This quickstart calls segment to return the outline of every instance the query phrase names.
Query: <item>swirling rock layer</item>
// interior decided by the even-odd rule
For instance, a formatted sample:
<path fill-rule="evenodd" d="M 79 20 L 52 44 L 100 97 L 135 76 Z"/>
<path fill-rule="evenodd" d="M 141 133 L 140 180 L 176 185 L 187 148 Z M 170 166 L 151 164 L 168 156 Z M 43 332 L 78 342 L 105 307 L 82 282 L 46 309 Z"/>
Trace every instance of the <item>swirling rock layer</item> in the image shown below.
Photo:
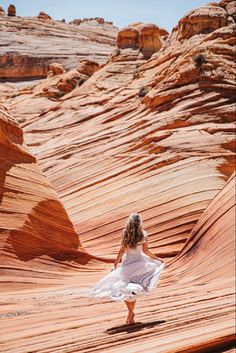
<path fill-rule="evenodd" d="M 161 353 L 186 352 L 232 352 L 234 333 L 234 251 L 235 174 L 235 135 L 234 30 L 230 2 L 224 0 L 187 14 L 169 36 L 161 36 L 162 46 L 148 61 L 138 48 L 130 46 L 114 51 L 107 62 L 100 66 L 82 83 L 61 96 L 41 94 L 45 87 L 52 89 L 60 83 L 66 86 L 67 78 L 73 76 L 74 70 L 37 82 L 18 85 L 13 84 L 1 85 L 2 100 L 20 125 L 33 162 L 44 176 L 47 187 L 55 193 L 58 208 L 63 208 L 63 212 L 55 208 L 55 202 L 44 203 L 45 199 L 40 199 L 39 205 L 30 205 L 27 219 L 10 234 L 11 246 L 3 237 L 4 259 L 7 265 L 4 269 L 4 276 L 11 276 L 11 281 L 1 294 L 3 351 L 14 352 L 16 345 L 19 352 L 31 351 L 44 352 L 156 352 Z M 119 248 L 121 231 L 129 214 L 137 210 L 142 216 L 152 252 L 164 258 L 166 267 L 156 292 L 137 302 L 136 316 L 137 324 L 131 327 L 125 325 L 125 305 L 86 298 L 86 291 L 109 272 Z M 16 272 L 14 280 L 8 268 L 13 260 L 25 274 L 22 281 Z M 28 263 L 44 280 L 34 279 L 25 272 Z M 13 257 L 11 248 L 19 248 L 22 230 L 26 246 Z M 1 216 L 7 223 L 3 228 L 3 234 L 8 231 L 10 218 L 4 215 L 4 208 Z M 10 183 L 12 192 L 5 191 L 5 197 L 12 199 L 15 185 Z M 72 226 L 64 240 L 64 222 Z M 21 191 L 28 192 L 29 184 L 22 184 Z M 54 245 L 59 239 L 58 252 L 54 252 Z M 20 199 L 19 206 L 24 210 L 25 201 Z M 26 173 L 20 176 L 16 172 L 16 179 L 26 178 Z M 47 287 L 39 290 L 38 283 L 43 283 Z M 38 195 L 34 187 L 30 194 Z"/>
<path fill-rule="evenodd" d="M 117 30 L 113 25 L 108 23 L 100 24 L 95 20 L 88 21 L 83 23 L 78 27 L 72 24 L 67 24 L 60 21 L 48 20 L 42 20 L 42 15 L 40 18 L 34 17 L 9 17 L 3 14 L 0 17 L 1 36 L 0 57 L 0 79 L 14 79 L 46 77 L 49 63 L 57 62 L 61 64 L 67 69 L 69 69 L 77 67 L 81 59 L 89 59 L 94 60 L 99 63 L 104 63 L 114 48 Z"/>
<path fill-rule="evenodd" d="M 0 267 L 1 273 L 1 291 L 17 286 L 19 281 L 22 287 L 29 281 L 35 286 L 40 283 L 51 283 L 45 274 L 50 270 L 53 278 L 60 278 L 60 273 L 71 268 L 71 261 L 73 261 L 73 268 L 79 267 L 86 264 L 92 258 L 82 247 L 78 237 L 70 220 L 54 189 L 37 166 L 35 157 L 30 154 L 23 141 L 23 133 L 21 129 L 4 107 L 0 109 L 0 168 L 1 173 L 0 184 L 0 233 L 1 263 Z"/>
<path fill-rule="evenodd" d="M 86 298 L 86 294 L 83 290 L 86 283 L 92 285 L 98 278 L 97 274 L 87 272 L 86 279 L 78 274 L 70 285 L 59 290 L 48 289 L 44 291 L 23 294 L 19 293 L 10 293 L 0 296 L 1 303 L 7 305 L 7 309 L 1 315 L 2 349 L 13 353 L 17 343 L 17 352 L 23 352 L 29 348 L 38 352 L 125 352 L 153 352 L 157 351 L 161 353 L 182 352 L 228 352 L 232 353 L 235 340 L 234 328 L 235 323 L 234 300 L 234 280 L 235 272 L 233 259 L 235 242 L 234 233 L 235 195 L 235 176 L 214 199 L 207 208 L 192 231 L 186 245 L 176 258 L 166 268 L 156 293 L 149 294 L 148 298 L 142 298 L 137 302 L 136 317 L 137 323 L 131 326 L 123 323 L 125 319 L 125 308 L 123 303 L 110 303 L 103 299 L 97 302 L 92 299 Z M 108 267 L 99 277 L 110 272 Z M 14 328 L 14 342 L 10 332 Z M 93 311 L 88 311 L 89 306 Z"/>

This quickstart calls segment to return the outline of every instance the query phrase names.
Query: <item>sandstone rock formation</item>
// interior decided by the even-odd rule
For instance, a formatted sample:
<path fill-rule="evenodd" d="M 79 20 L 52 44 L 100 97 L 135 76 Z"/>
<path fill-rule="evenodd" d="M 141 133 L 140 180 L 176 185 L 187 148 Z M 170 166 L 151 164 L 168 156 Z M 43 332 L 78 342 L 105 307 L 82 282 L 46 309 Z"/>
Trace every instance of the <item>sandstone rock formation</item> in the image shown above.
<path fill-rule="evenodd" d="M 53 271 L 58 272 L 70 268 L 70 261 L 72 260 L 79 265 L 85 265 L 92 257 L 85 252 L 70 220 L 54 189 L 47 180 L 38 166 L 35 157 L 28 151 L 23 139 L 23 133 L 21 129 L 4 107 L 0 108 L 0 166 L 1 170 L 0 187 L 0 224 L 1 272 L 1 291 L 9 287 L 9 282 L 15 282 L 12 288 L 16 287 L 18 281 L 17 276 L 26 276 L 31 278 L 32 284 L 43 283 L 45 271 L 49 270 Z M 37 271 L 40 277 L 38 281 L 33 278 Z M 24 287 L 24 280 L 22 279 L 22 287 Z"/>
<path fill-rule="evenodd" d="M 235 242 L 234 233 L 235 223 L 235 175 L 208 206 L 191 233 L 188 241 L 179 254 L 166 268 L 157 290 L 146 298 L 142 298 L 138 301 L 136 310 L 137 322 L 135 326 L 124 325 L 125 311 L 123 303 L 112 303 L 105 300 L 95 301 L 86 297 L 85 283 L 89 283 L 88 288 L 109 271 L 108 267 L 98 277 L 95 271 L 87 272 L 85 278 L 81 272 L 74 279 L 74 286 L 70 283 L 58 290 L 48 288 L 44 291 L 5 293 L 1 294 L 1 302 L 7 306 L 7 310 L 1 314 L 2 350 L 15 350 L 16 343 L 18 351 L 22 351 L 28 347 L 32 350 L 51 351 L 59 352 L 66 347 L 67 351 L 94 352 L 103 352 L 105 347 L 106 351 L 124 352 L 139 351 L 164 353 L 169 352 L 234 352 L 235 337 L 234 286 L 233 287 L 235 272 L 233 259 Z M 14 327 L 15 341 L 10 333 L 12 327 Z M 92 313 L 88 312 L 88 307 L 93 307 Z"/>
<path fill-rule="evenodd" d="M 96 21 L 88 21 L 83 23 L 78 27 L 58 21 L 43 21 L 35 17 L 28 17 L 24 18 L 20 17 L 13 17 L 0 16 L 1 38 L 2 45 L 0 47 L 0 79 L 6 79 L 38 78 L 47 77 L 48 65 L 54 62 L 61 64 L 67 70 L 77 67 L 81 59 L 83 60 L 88 59 L 101 64 L 105 63 L 109 55 L 115 47 L 116 36 L 118 31 L 113 25 L 106 23 L 100 24 Z"/>
<path fill-rule="evenodd" d="M 0 56 L 0 75 L 1 79 L 5 79 L 30 78 L 35 78 L 46 77 L 48 72 L 48 66 L 45 62 L 45 58 L 39 57 L 34 57 L 26 54 L 22 54 L 15 52 L 8 52 Z"/>
<path fill-rule="evenodd" d="M 212 32 L 218 28 L 223 27 L 227 25 L 227 12 L 221 7 L 214 3 L 202 7 L 196 10 L 193 10 L 180 20 L 178 27 L 179 33 L 178 35 L 180 39 L 187 39 L 191 37 L 196 34 L 203 34 Z"/>
<path fill-rule="evenodd" d="M 81 60 L 80 63 L 79 67 L 77 69 L 80 73 L 90 77 L 91 76 L 99 69 L 99 64 L 93 61 L 89 60 Z"/>
<path fill-rule="evenodd" d="M 0 8 L 0 15 L 4 15 L 5 14 L 5 10 L 1 7 Z"/>
<path fill-rule="evenodd" d="M 113 25 L 113 22 L 109 21 L 105 21 L 105 19 L 100 17 L 96 17 L 92 18 L 87 18 L 79 19 L 75 19 L 69 22 L 71 24 L 76 25 L 80 25 L 82 23 L 86 22 L 95 21 L 100 24 L 104 24 L 104 23 Z"/>
<path fill-rule="evenodd" d="M 161 36 L 159 29 L 155 24 L 149 24 L 135 23 L 120 30 L 117 37 L 117 47 L 121 49 L 130 48 L 135 49 L 139 49 L 143 54 L 146 59 L 151 57 L 152 54 L 156 52 L 160 49 L 162 45 Z M 163 30 L 161 31 L 162 35 L 163 35 Z"/>
<path fill-rule="evenodd" d="M 10 206 L 16 198 L 17 204 L 14 231 L 8 241 L 2 236 L 4 284 L 1 296 L 3 349 L 12 352 L 17 345 L 19 351 L 58 352 L 133 352 L 231 352 L 234 340 L 234 231 L 235 155 L 235 70 L 234 55 L 235 31 L 232 22 L 231 1 L 225 0 L 193 11 L 182 19 L 169 35 L 158 29 L 161 47 L 157 49 L 159 42 L 145 35 L 153 27 L 138 23 L 128 26 L 127 32 L 119 32 L 117 42 L 121 44 L 97 70 L 89 70 L 92 63 L 84 62 L 86 80 L 82 84 L 68 85 L 67 79 L 83 73 L 65 66 L 67 72 L 35 82 L 0 84 L 1 99 L 11 114 L 8 120 L 13 121 L 12 114 L 18 122 L 17 131 L 24 131 L 25 150 L 37 172 L 25 169 L 24 162 L 18 170 L 11 169 L 2 183 L 5 201 L 0 209 L 0 219 L 4 219 L 2 233 L 9 236 L 11 220 Z M 119 248 L 121 232 L 129 214 L 134 211 L 140 212 L 148 233 L 151 252 L 164 258 L 166 267 L 156 292 L 137 302 L 136 319 L 139 323 L 132 327 L 125 325 L 125 307 L 123 303 L 110 303 L 105 299 L 98 302 L 86 296 L 86 291 L 108 272 Z M 84 34 L 91 21 L 69 26 Z M 4 132 L 3 147 L 2 157 L 6 156 L 6 140 Z M 21 231 L 26 247 L 19 247 Z M 100 43 L 94 43 L 94 53 L 99 53 Z M 35 258 L 24 260 L 24 251 Z M 44 189 L 35 186 L 35 179 L 43 185 Z M 14 154 L 16 165 L 22 154 Z M 9 332 L 14 327 L 14 340 Z M 141 28 L 145 29 L 143 34 L 141 47 Z M 92 44 L 87 40 L 89 53 Z M 63 238 L 64 224 L 67 236 Z M 14 247 L 20 251 L 13 254 Z M 91 305 L 93 312 L 87 310 Z"/>
<path fill-rule="evenodd" d="M 37 18 L 41 20 L 52 20 L 52 17 L 47 14 L 46 13 L 41 11 L 38 15 Z"/>
<path fill-rule="evenodd" d="M 64 73 L 65 71 L 62 65 L 58 63 L 51 63 L 50 65 L 49 63 L 48 70 L 49 70 L 47 74 L 48 77 L 53 77 Z"/>
<path fill-rule="evenodd" d="M 9 4 L 8 11 L 8 16 L 12 17 L 16 16 L 16 10 L 15 6 L 11 4 L 10 6 Z"/>
<path fill-rule="evenodd" d="M 45 82 L 44 81 L 37 85 L 33 90 L 34 95 L 38 96 L 46 96 L 46 97 L 58 99 L 75 89 L 77 87 L 81 86 L 88 78 L 88 76 L 82 74 L 75 69 L 71 70 L 64 74 L 59 74 L 54 77 L 50 78 Z M 51 72 L 53 71 L 49 71 L 49 73 Z M 51 76 L 50 74 L 49 77 Z"/>

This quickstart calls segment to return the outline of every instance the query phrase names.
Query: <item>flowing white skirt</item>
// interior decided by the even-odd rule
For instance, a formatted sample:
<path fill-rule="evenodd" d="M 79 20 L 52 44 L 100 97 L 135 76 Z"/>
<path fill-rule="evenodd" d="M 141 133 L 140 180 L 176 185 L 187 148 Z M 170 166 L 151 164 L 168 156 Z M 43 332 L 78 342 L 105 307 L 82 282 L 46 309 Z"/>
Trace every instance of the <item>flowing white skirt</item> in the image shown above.
<path fill-rule="evenodd" d="M 134 301 L 139 297 L 146 294 L 154 290 L 159 282 L 160 276 L 164 268 L 164 263 L 158 260 L 151 258 L 141 251 L 134 251 L 130 252 L 126 252 L 122 257 L 121 266 L 109 273 L 98 282 L 88 294 L 90 297 L 99 298 L 107 297 L 114 301 Z"/>

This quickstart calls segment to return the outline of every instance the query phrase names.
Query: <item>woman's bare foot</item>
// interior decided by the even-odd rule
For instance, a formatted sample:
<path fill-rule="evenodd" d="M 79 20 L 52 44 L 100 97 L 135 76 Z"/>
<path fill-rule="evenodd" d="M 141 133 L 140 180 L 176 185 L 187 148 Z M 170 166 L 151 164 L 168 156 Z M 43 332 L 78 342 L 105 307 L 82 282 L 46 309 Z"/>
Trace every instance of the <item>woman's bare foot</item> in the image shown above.
<path fill-rule="evenodd" d="M 129 313 L 126 320 L 126 323 L 129 323 L 130 315 Z"/>

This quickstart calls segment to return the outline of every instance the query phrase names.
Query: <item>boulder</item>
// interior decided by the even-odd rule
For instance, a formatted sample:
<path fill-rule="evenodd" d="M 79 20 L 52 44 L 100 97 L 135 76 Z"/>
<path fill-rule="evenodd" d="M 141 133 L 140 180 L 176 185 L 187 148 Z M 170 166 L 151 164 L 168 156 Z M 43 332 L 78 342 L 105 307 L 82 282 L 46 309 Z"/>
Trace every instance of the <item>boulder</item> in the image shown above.
<path fill-rule="evenodd" d="M 89 77 L 80 73 L 75 69 L 74 69 L 65 73 L 59 74 L 52 76 L 48 76 L 48 78 L 47 79 L 42 81 L 39 85 L 35 87 L 34 91 L 34 95 L 37 96 L 44 96 L 49 98 L 58 99 L 70 92 L 75 88 L 83 84 L 88 78 Z"/>
<path fill-rule="evenodd" d="M 8 16 L 12 17 L 16 16 L 16 7 L 14 5 L 10 4 L 8 8 Z"/>
<path fill-rule="evenodd" d="M 158 52 L 162 45 L 161 33 L 160 35 L 159 27 L 154 24 L 144 24 L 139 22 L 128 25 L 130 26 L 125 27 L 119 31 L 117 38 L 117 47 L 121 49 L 131 48 L 132 49 L 137 49 L 141 50 L 144 59 L 150 58 L 153 53 Z M 163 29 L 162 32 L 163 34 Z"/>
<path fill-rule="evenodd" d="M 62 65 L 58 63 L 51 63 L 50 65 L 49 63 L 48 70 L 49 68 L 48 75 L 46 76 L 51 77 L 56 76 L 64 73 L 65 71 Z"/>
<path fill-rule="evenodd" d="M 138 49 L 139 47 L 139 29 L 131 26 L 126 26 L 128 27 L 125 27 L 118 32 L 117 40 L 117 44 L 118 48 L 124 49 L 127 48 Z"/>
<path fill-rule="evenodd" d="M 43 20 L 52 20 L 51 16 L 50 16 L 46 13 L 41 11 L 38 15 L 38 17 L 37 15 L 38 19 Z"/>
<path fill-rule="evenodd" d="M 216 29 L 226 26 L 228 22 L 227 19 L 227 13 L 222 7 L 216 6 L 214 4 L 210 4 L 197 9 L 191 11 L 179 21 L 178 26 L 178 39 L 187 39 L 197 34 L 207 34 L 212 32 Z"/>
<path fill-rule="evenodd" d="M 144 58 L 150 58 L 153 53 L 158 52 L 162 45 L 159 29 L 156 25 L 152 24 L 145 24 L 147 25 L 142 25 L 139 30 L 139 47 L 142 51 Z"/>
<path fill-rule="evenodd" d="M 91 76 L 99 69 L 99 64 L 97 62 L 90 60 L 81 60 L 79 65 L 77 69 L 80 73 L 86 75 L 90 77 Z"/>

